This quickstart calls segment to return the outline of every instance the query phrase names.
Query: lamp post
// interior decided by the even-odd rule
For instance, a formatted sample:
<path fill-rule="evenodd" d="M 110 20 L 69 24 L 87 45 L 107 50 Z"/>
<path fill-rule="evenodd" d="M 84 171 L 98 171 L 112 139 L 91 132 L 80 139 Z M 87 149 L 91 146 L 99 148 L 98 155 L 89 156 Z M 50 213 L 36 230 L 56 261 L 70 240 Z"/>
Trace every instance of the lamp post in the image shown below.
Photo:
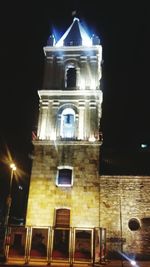
<path fill-rule="evenodd" d="M 10 166 L 11 170 L 11 174 L 9 188 L 9 192 L 7 200 L 7 213 L 5 219 L 5 226 L 8 226 L 9 220 L 10 211 L 12 199 L 11 193 L 12 189 L 12 185 L 13 179 L 14 171 L 16 171 L 16 167 L 14 163 L 11 163 Z"/>
<path fill-rule="evenodd" d="M 120 182 L 119 191 L 119 211 L 120 217 L 119 215 L 120 219 L 119 217 L 120 221 L 120 239 L 121 249 L 120 247 L 121 251 L 121 267 L 125 266 L 124 265 L 123 256 L 123 227 L 122 212 L 122 182 Z"/>
<path fill-rule="evenodd" d="M 5 230 L 4 236 L 2 252 L 0 256 L 4 262 L 5 261 L 7 260 L 7 254 L 8 252 L 6 248 L 7 242 L 8 228 L 10 212 L 12 200 L 12 186 L 14 171 L 16 171 L 16 167 L 14 163 L 11 163 L 10 166 L 11 172 L 9 188 L 9 193 L 7 199 L 7 206 L 5 219 L 4 224 L 4 232 Z"/>
<path fill-rule="evenodd" d="M 122 204 L 121 193 L 119 197 L 119 202 L 120 216 L 120 237 L 121 241 L 120 239 L 121 243 L 121 267 L 125 266 L 124 265 L 123 262 L 123 239 L 122 224 Z"/>

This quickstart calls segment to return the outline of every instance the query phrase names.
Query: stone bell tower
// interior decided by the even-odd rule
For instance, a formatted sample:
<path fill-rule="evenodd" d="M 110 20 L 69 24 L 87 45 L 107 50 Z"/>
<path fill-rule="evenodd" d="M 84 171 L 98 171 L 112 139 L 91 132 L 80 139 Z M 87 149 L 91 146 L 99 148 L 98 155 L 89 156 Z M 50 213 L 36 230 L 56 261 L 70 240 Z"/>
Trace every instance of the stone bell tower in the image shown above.
<path fill-rule="evenodd" d="M 102 51 L 99 38 L 95 35 L 89 36 L 80 22 L 78 18 L 74 18 L 71 25 L 61 38 L 56 43 L 54 35 L 49 36 L 47 45 L 44 47 L 45 63 L 45 67 L 43 83 L 43 88 L 38 91 L 39 99 L 39 113 L 37 137 L 33 142 L 34 148 L 34 156 L 32 166 L 27 212 L 26 221 L 26 225 L 39 227 L 48 226 L 87 227 L 99 227 L 99 171 L 100 149 L 101 142 L 100 133 L 100 126 L 102 98 L 102 91 L 100 90 Z"/>

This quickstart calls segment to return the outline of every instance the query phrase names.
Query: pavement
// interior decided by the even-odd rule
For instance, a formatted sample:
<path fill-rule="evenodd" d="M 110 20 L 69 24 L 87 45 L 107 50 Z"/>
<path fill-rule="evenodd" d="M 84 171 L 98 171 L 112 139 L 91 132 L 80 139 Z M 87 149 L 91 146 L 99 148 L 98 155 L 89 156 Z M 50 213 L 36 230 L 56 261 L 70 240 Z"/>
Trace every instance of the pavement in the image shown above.
<path fill-rule="evenodd" d="M 150 267 L 150 261 L 139 261 L 134 265 L 132 264 L 128 261 L 115 260 L 111 260 L 100 264 L 82 263 L 73 263 L 72 265 L 69 263 L 59 263 L 57 262 L 49 264 L 46 262 L 31 262 L 27 264 L 26 264 L 23 262 L 14 262 L 12 261 L 4 263 L 0 263 L 0 267 L 4 267 L 8 266 L 13 267 L 20 267 L 24 266 L 31 267 L 42 267 L 46 266 L 55 267 L 93 267 L 91 266 L 96 267 L 132 267 Z"/>
<path fill-rule="evenodd" d="M 137 261 L 135 265 L 132 264 L 128 261 L 123 261 L 119 260 L 115 261 L 113 260 L 109 262 L 104 266 L 111 267 L 150 267 L 150 261 Z"/>

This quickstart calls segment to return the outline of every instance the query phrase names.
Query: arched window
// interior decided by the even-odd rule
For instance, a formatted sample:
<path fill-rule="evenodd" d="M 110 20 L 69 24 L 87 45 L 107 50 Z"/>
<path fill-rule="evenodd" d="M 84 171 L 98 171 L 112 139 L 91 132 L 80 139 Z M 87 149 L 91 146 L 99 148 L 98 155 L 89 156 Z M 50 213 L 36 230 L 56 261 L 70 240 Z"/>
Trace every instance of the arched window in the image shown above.
<path fill-rule="evenodd" d="M 70 89 L 75 88 L 77 84 L 77 73 L 76 68 L 74 64 L 75 63 L 71 63 L 67 64 L 67 65 L 65 69 L 65 88 Z"/>
<path fill-rule="evenodd" d="M 75 136 L 75 113 L 73 109 L 71 108 L 68 108 L 64 109 L 61 115 L 61 127 L 60 131 L 62 139 L 63 138 L 74 138 Z"/>

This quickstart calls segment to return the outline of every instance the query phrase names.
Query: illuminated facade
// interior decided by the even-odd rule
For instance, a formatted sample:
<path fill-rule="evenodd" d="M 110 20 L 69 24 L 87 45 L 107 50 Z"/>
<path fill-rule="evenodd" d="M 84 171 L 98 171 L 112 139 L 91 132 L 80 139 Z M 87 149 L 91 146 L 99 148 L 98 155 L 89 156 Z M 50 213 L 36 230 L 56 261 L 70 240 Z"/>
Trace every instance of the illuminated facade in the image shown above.
<path fill-rule="evenodd" d="M 74 18 L 73 22 L 61 39 L 56 42 L 53 34 L 48 40 L 47 46 L 44 47 L 45 63 L 45 70 L 42 90 L 38 90 L 39 100 L 39 116 L 37 134 L 37 139 L 33 141 L 34 147 L 34 154 L 31 177 L 26 220 L 26 226 L 34 228 L 43 227 L 51 227 L 53 238 L 53 247 L 55 238 L 57 239 L 57 228 L 66 229 L 71 229 L 70 237 L 75 230 L 80 231 L 80 229 L 87 230 L 86 235 L 90 237 L 90 250 L 93 251 L 94 233 L 94 229 L 100 227 L 99 222 L 99 164 L 100 146 L 102 143 L 100 131 L 100 121 L 102 113 L 101 109 L 102 103 L 102 91 L 100 90 L 102 51 L 99 38 L 94 35 L 90 38 L 77 18 Z M 77 246 L 70 243 L 69 254 Z M 75 231 L 73 235 L 73 240 L 77 236 Z M 90 258 L 91 260 L 93 256 L 90 251 Z"/>
<path fill-rule="evenodd" d="M 70 226 L 84 226 L 86 221 L 87 227 L 99 226 L 99 204 L 97 200 L 99 196 L 99 174 L 98 169 L 100 142 L 100 121 L 101 115 L 102 93 L 100 90 L 102 48 L 97 37 L 93 36 L 93 40 L 88 37 L 78 19 L 75 18 L 70 28 L 56 44 L 53 35 L 48 42 L 48 46 L 44 47 L 45 59 L 45 73 L 43 85 L 43 89 L 38 91 L 40 102 L 37 138 L 34 142 L 35 152 L 33 163 L 29 196 L 27 216 L 27 225 L 54 225 L 55 212 L 57 208 L 68 208 L 70 211 Z M 84 213 L 80 214 L 80 221 L 78 216 L 80 212 L 78 208 L 79 204 L 84 208 Z M 87 43 L 81 43 L 85 36 Z M 40 210 L 40 218 L 37 209 Z M 93 216 L 89 216 L 92 212 Z"/>
<path fill-rule="evenodd" d="M 34 149 L 34 154 L 30 185 L 26 221 L 26 227 L 31 227 L 34 232 L 38 227 L 52 229 L 53 242 L 57 236 L 56 229 L 88 229 L 87 231 L 92 231 L 92 247 L 95 239 L 93 229 L 107 229 L 107 251 L 111 252 L 120 251 L 130 254 L 149 255 L 150 249 L 142 237 L 143 232 L 147 241 L 150 230 L 150 229 L 143 230 L 150 217 L 150 211 L 149 207 L 150 199 L 148 193 L 150 186 L 149 177 L 101 176 L 99 168 L 100 156 L 100 147 L 102 143 L 100 124 L 101 120 L 103 95 L 100 89 L 101 75 L 102 49 L 99 38 L 94 35 L 90 38 L 77 18 L 74 18 L 73 22 L 60 40 L 56 41 L 53 35 L 48 39 L 47 46 L 44 47 L 45 63 L 45 69 L 42 89 L 38 91 L 39 99 L 39 115 L 37 135 L 37 139 L 33 141 Z M 144 186 L 145 190 L 141 192 L 141 186 Z M 72 245 L 69 245 L 69 251 L 72 251 Z M 73 245 L 73 252 L 76 246 L 77 245 Z M 67 235 L 65 231 L 63 235 Z"/>

